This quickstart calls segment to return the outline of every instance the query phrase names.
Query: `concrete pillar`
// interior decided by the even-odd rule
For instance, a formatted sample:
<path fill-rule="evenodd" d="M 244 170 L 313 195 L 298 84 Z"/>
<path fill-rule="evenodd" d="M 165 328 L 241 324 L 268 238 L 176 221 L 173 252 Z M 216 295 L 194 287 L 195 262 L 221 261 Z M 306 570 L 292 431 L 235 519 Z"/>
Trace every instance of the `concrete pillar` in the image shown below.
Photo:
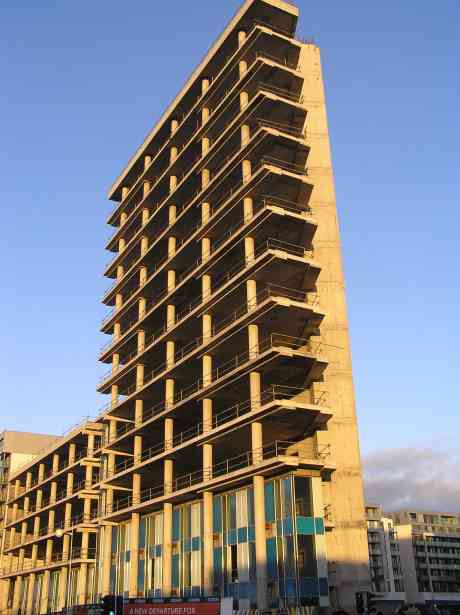
<path fill-rule="evenodd" d="M 211 241 L 210 239 L 206 237 L 202 239 L 201 246 L 201 254 L 202 262 L 205 262 L 210 258 L 212 249 L 211 245 Z"/>
<path fill-rule="evenodd" d="M 151 189 L 151 182 L 149 181 L 144 181 L 143 184 L 143 198 L 147 197 Z"/>
<path fill-rule="evenodd" d="M 165 450 L 171 449 L 173 445 L 174 429 L 174 422 L 172 418 L 166 418 L 164 424 L 164 446 Z"/>
<path fill-rule="evenodd" d="M 50 487 L 50 503 L 55 503 L 57 494 L 57 483 L 56 481 L 52 481 Z"/>
<path fill-rule="evenodd" d="M 168 238 L 168 258 L 172 258 L 176 252 L 176 243 L 177 245 L 176 237 L 172 236 Z"/>
<path fill-rule="evenodd" d="M 38 554 L 38 544 L 34 544 L 33 546 L 32 544 L 31 561 L 32 568 L 35 568 L 37 564 Z"/>
<path fill-rule="evenodd" d="M 167 307 L 167 321 L 166 325 L 168 331 L 170 329 L 175 325 L 176 319 L 176 314 L 175 305 L 169 304 Z"/>
<path fill-rule="evenodd" d="M 56 474 L 59 470 L 59 463 L 60 459 L 59 454 L 55 453 L 53 456 L 52 468 L 53 474 Z"/>
<path fill-rule="evenodd" d="M 242 165 L 242 169 L 243 183 L 247 183 L 250 180 L 252 172 L 251 169 L 251 161 L 249 160 L 243 160 Z"/>
<path fill-rule="evenodd" d="M 140 249 L 142 257 L 144 255 L 145 255 L 148 250 L 149 246 L 149 240 L 147 236 L 143 236 L 141 239 L 141 247 Z"/>
<path fill-rule="evenodd" d="M 48 512 L 48 531 L 50 534 L 54 532 L 55 528 L 55 510 L 53 509 Z"/>
<path fill-rule="evenodd" d="M 213 404 L 212 399 L 204 398 L 202 406 L 202 415 L 203 433 L 206 433 L 212 430 L 213 424 Z"/>
<path fill-rule="evenodd" d="M 66 604 L 67 594 L 67 583 L 71 581 L 67 579 L 68 575 L 68 566 L 66 565 L 61 567 L 60 572 L 58 590 L 58 610 L 64 610 L 68 605 Z"/>
<path fill-rule="evenodd" d="M 252 219 L 253 215 L 253 199 L 249 197 L 245 197 L 243 201 L 243 206 L 244 220 L 246 223 Z"/>
<path fill-rule="evenodd" d="M 14 496 L 15 498 L 19 497 L 21 488 L 21 483 L 19 479 L 16 479 L 15 483 Z"/>
<path fill-rule="evenodd" d="M 202 296 L 203 300 L 207 299 L 212 293 L 211 276 L 207 274 L 206 274 L 202 276 Z"/>
<path fill-rule="evenodd" d="M 67 502 L 65 506 L 64 519 L 64 527 L 68 529 L 71 525 L 72 521 L 72 504 L 71 502 Z"/>
<path fill-rule="evenodd" d="M 209 120 L 210 114 L 210 109 L 207 107 L 203 107 L 202 110 L 202 125 L 207 124 L 205 123 Z"/>
<path fill-rule="evenodd" d="M 133 513 L 131 517 L 130 542 L 130 564 L 129 587 L 129 598 L 138 598 L 138 573 L 139 551 L 139 531 L 140 517 L 139 513 Z"/>
<path fill-rule="evenodd" d="M 87 584 L 88 566 L 86 563 L 82 563 L 80 567 L 80 571 L 78 576 L 77 591 L 77 604 L 86 604 L 87 600 Z M 82 550 L 82 558 L 88 559 L 89 555 L 88 551 L 89 543 L 89 531 L 82 531 L 82 540 L 81 544 Z"/>
<path fill-rule="evenodd" d="M 202 320 L 202 333 L 203 343 L 211 339 L 213 331 L 212 330 L 212 316 L 209 314 L 204 314 Z"/>
<path fill-rule="evenodd" d="M 140 288 L 145 285 L 148 278 L 148 271 L 146 266 L 142 266 L 139 271 L 139 286 Z"/>
<path fill-rule="evenodd" d="M 173 489 L 173 459 L 164 459 L 164 490 L 165 494 L 171 493 Z"/>
<path fill-rule="evenodd" d="M 250 138 L 250 129 L 249 125 L 245 124 L 241 126 L 241 146 L 244 147 L 249 142 Z"/>
<path fill-rule="evenodd" d="M 34 522 L 33 533 L 34 538 L 39 536 L 40 528 L 40 516 L 38 515 L 34 518 Z"/>
<path fill-rule="evenodd" d="M 116 384 L 112 384 L 111 389 L 111 403 L 112 407 L 115 407 L 117 405 L 118 401 L 118 385 Z"/>
<path fill-rule="evenodd" d="M 85 470 L 85 488 L 90 488 L 92 484 L 93 478 L 93 467 L 91 464 L 87 464 Z"/>
<path fill-rule="evenodd" d="M 135 425 L 136 427 L 142 424 L 143 420 L 143 400 L 136 400 L 135 403 Z"/>
<path fill-rule="evenodd" d="M 203 495 L 203 588 L 205 596 L 213 596 L 213 494 L 210 492 L 204 492 Z"/>
<path fill-rule="evenodd" d="M 36 575 L 35 573 L 31 573 L 28 578 L 27 600 L 26 605 L 26 615 L 34 615 L 34 606 L 35 606 L 33 601 L 34 597 L 34 592 Z"/>
<path fill-rule="evenodd" d="M 168 379 L 166 380 L 165 389 L 165 404 L 166 408 L 172 407 L 174 404 L 174 380 L 172 379 Z"/>
<path fill-rule="evenodd" d="M 40 613 L 47 613 L 48 611 L 49 583 L 50 585 L 50 570 L 45 570 L 42 581 L 42 587 L 40 605 Z"/>
<path fill-rule="evenodd" d="M 171 136 L 176 131 L 179 125 L 179 123 L 177 119 L 173 119 L 171 122 Z"/>
<path fill-rule="evenodd" d="M 133 456 L 134 465 L 140 463 L 142 455 L 142 436 L 138 435 L 134 436 Z"/>
<path fill-rule="evenodd" d="M 171 293 L 174 289 L 176 284 L 176 272 L 173 270 L 168 270 L 167 275 L 167 291 Z"/>
<path fill-rule="evenodd" d="M 121 325 L 119 322 L 115 322 L 114 325 L 114 329 L 113 338 L 114 340 L 118 340 L 121 336 Z"/>
<path fill-rule="evenodd" d="M 147 154 L 144 158 L 144 170 L 147 170 L 151 164 L 152 162 L 152 156 L 148 155 Z"/>
<path fill-rule="evenodd" d="M 206 224 L 210 218 L 211 216 L 211 207 L 210 203 L 206 202 L 203 202 L 201 208 L 201 213 L 202 225 Z"/>
<path fill-rule="evenodd" d="M 238 32 L 238 48 L 239 48 L 243 45 L 246 40 L 247 35 L 246 32 L 247 31 L 241 30 L 239 31 Z"/>
<path fill-rule="evenodd" d="M 144 375 L 145 369 L 143 364 L 138 364 L 136 367 L 136 390 L 138 390 L 142 388 L 144 384 Z"/>
<path fill-rule="evenodd" d="M 251 439 L 253 462 L 254 464 L 259 463 L 263 460 L 263 444 L 262 423 L 255 421 L 251 425 Z"/>
<path fill-rule="evenodd" d="M 145 348 L 145 332 L 144 330 L 140 330 L 137 334 L 137 353 L 140 354 Z"/>
<path fill-rule="evenodd" d="M 29 513 L 30 507 L 30 497 L 28 496 L 27 495 L 24 499 L 24 506 L 23 511 L 24 509 L 24 515 L 26 515 Z"/>
<path fill-rule="evenodd" d="M 177 208 L 175 204 L 169 206 L 168 215 L 168 222 L 169 226 L 173 225 L 175 223 L 177 215 Z"/>
<path fill-rule="evenodd" d="M 39 464 L 38 477 L 38 482 L 42 482 L 44 479 L 45 469 L 45 465 L 42 463 Z"/>
<path fill-rule="evenodd" d="M 142 226 L 145 226 L 147 223 L 150 217 L 150 211 L 148 208 L 144 207 L 142 210 L 142 222 L 141 220 Z"/>
<path fill-rule="evenodd" d="M 109 426 L 109 442 L 111 442 L 116 439 L 117 435 L 117 424 L 116 420 L 112 419 L 110 419 Z"/>
<path fill-rule="evenodd" d="M 212 478 L 213 456 L 213 448 L 212 444 L 204 444 L 202 448 L 203 472 L 203 476 L 206 481 Z"/>
<path fill-rule="evenodd" d="M 12 511 L 12 519 L 13 521 L 17 520 L 18 516 L 19 506 L 18 502 L 16 502 L 13 504 Z"/>
<path fill-rule="evenodd" d="M 266 544 L 265 513 L 264 480 L 263 476 L 253 476 L 254 505 L 255 539 L 256 565 L 257 604 L 257 609 L 263 609 L 267 608 L 267 561 Z"/>
<path fill-rule="evenodd" d="M 256 281 L 251 279 L 252 280 L 247 280 L 246 286 L 247 290 L 247 304 L 248 310 L 253 309 L 257 304 L 257 285 Z"/>
<path fill-rule="evenodd" d="M 129 187 L 125 186 L 122 187 L 121 202 L 122 202 L 125 200 L 129 193 L 130 189 Z"/>
<path fill-rule="evenodd" d="M 68 464 L 71 465 L 75 462 L 76 456 L 76 444 L 74 443 L 70 443 L 69 447 L 68 460 Z"/>
<path fill-rule="evenodd" d="M 259 372 L 251 372 L 249 378 L 250 376 L 250 390 L 251 410 L 254 410 L 260 407 L 261 403 L 261 377 Z"/>
<path fill-rule="evenodd" d="M 163 597 L 168 597 L 171 595 L 172 577 L 172 503 L 165 503 L 163 510 L 163 589 Z"/>
<path fill-rule="evenodd" d="M 110 578 L 111 558 L 112 536 L 112 526 L 104 525 L 103 527 L 102 550 L 102 571 L 101 592 L 103 596 L 110 594 Z"/>
<path fill-rule="evenodd" d="M 32 471 L 31 473 L 30 471 L 26 473 L 26 483 L 25 488 L 27 492 L 31 487 L 32 479 Z"/>
<path fill-rule="evenodd" d="M 202 373 L 203 387 L 208 386 L 212 382 L 213 376 L 213 363 L 211 355 L 204 355 L 202 361 Z"/>
<path fill-rule="evenodd" d="M 133 503 L 136 504 L 140 503 L 141 491 L 141 475 L 138 473 L 133 473 L 132 478 L 132 493 Z"/>
<path fill-rule="evenodd" d="M 140 297 L 138 301 L 138 320 L 141 320 L 145 315 L 147 307 L 147 301 L 145 297 Z"/>
<path fill-rule="evenodd" d="M 244 91 L 243 90 L 240 94 L 240 107 L 242 111 L 248 104 L 249 102 L 249 97 L 248 92 Z"/>
<path fill-rule="evenodd" d="M 21 527 L 21 536 L 20 540 L 22 545 L 25 541 L 26 543 L 27 535 L 27 522 L 22 522 Z"/>
<path fill-rule="evenodd" d="M 248 326 L 248 338 L 249 358 L 252 359 L 256 358 L 259 354 L 259 329 L 258 325 L 252 324 Z"/>
<path fill-rule="evenodd" d="M 19 613 L 20 607 L 21 594 L 23 578 L 22 576 L 17 576 L 14 585 L 13 602 L 12 607 L 12 611 L 13 615 L 17 615 Z"/>
<path fill-rule="evenodd" d="M 169 368 L 173 366 L 175 361 L 175 342 L 173 341 L 168 341 L 166 345 L 166 364 L 167 368 Z"/>

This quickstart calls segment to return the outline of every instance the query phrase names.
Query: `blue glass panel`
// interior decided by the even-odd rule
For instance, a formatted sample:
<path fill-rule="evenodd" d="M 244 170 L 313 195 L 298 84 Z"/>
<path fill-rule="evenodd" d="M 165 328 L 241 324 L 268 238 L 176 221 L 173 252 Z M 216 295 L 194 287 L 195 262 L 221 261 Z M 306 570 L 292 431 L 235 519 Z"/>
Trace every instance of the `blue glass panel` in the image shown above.
<path fill-rule="evenodd" d="M 192 550 L 195 551 L 199 551 L 200 549 L 200 537 L 193 537 L 192 540 Z"/>
<path fill-rule="evenodd" d="M 267 570 L 268 578 L 275 579 L 277 575 L 277 557 L 276 538 L 272 537 L 266 540 L 267 550 Z"/>
<path fill-rule="evenodd" d="M 125 554 L 125 561 L 128 562 L 130 561 L 130 551 L 126 551 Z"/>
<path fill-rule="evenodd" d="M 319 580 L 319 592 L 321 596 L 328 596 L 329 594 L 328 578 L 326 577 L 320 577 Z"/>
<path fill-rule="evenodd" d="M 245 599 L 249 598 L 249 583 L 245 582 L 242 582 L 238 584 L 239 592 L 239 598 L 241 599 Z"/>
<path fill-rule="evenodd" d="M 183 540 L 183 548 L 184 552 L 190 552 L 191 550 L 191 540 L 190 538 Z"/>
<path fill-rule="evenodd" d="M 265 483 L 264 490 L 265 488 L 265 516 L 267 522 L 273 522 L 275 519 L 275 510 L 274 487 L 274 482 Z"/>
<path fill-rule="evenodd" d="M 248 519 L 248 525 L 254 525 L 255 521 L 254 520 L 254 498 L 253 487 L 249 487 L 247 490 L 247 497 Z"/>
<path fill-rule="evenodd" d="M 140 548 L 144 548 L 145 546 L 146 532 L 146 519 L 144 518 L 140 520 L 139 539 L 139 546 Z"/>
<path fill-rule="evenodd" d="M 305 535 L 313 535 L 315 532 L 315 521 L 313 517 L 309 517 L 297 516 L 296 520 L 297 524 L 297 533 Z"/>
<path fill-rule="evenodd" d="M 277 531 L 277 535 L 280 536 L 282 535 L 282 524 L 280 520 L 279 519 L 276 523 Z"/>
<path fill-rule="evenodd" d="M 193 597 L 197 597 L 201 595 L 201 587 L 199 586 L 192 586 L 191 593 L 191 594 Z"/>
<path fill-rule="evenodd" d="M 304 597 L 311 596 L 317 596 L 319 592 L 318 585 L 318 580 L 313 577 L 302 577 L 298 580 L 300 581 L 299 585 L 300 585 L 299 589 L 300 595 Z"/>
<path fill-rule="evenodd" d="M 172 556 L 172 586 L 175 588 L 179 587 L 179 558 L 180 558 L 179 554 L 176 554 Z"/>
<path fill-rule="evenodd" d="M 222 496 L 214 496 L 213 503 L 213 529 L 216 534 L 222 532 Z"/>
<path fill-rule="evenodd" d="M 283 534 L 286 535 L 292 535 L 293 533 L 293 521 L 291 517 L 283 519 Z"/>
<path fill-rule="evenodd" d="M 160 557 L 162 554 L 162 545 L 156 545 L 155 548 L 155 555 L 156 557 Z"/>
<path fill-rule="evenodd" d="M 324 534 L 325 530 L 324 525 L 324 520 L 321 518 L 315 518 L 316 533 L 322 535 L 320 534 Z"/>
<path fill-rule="evenodd" d="M 238 543 L 243 543 L 247 542 L 247 528 L 245 527 L 241 527 L 243 528 L 238 528 Z"/>
<path fill-rule="evenodd" d="M 229 545 L 236 544 L 237 542 L 237 531 L 235 530 L 229 530 L 231 531 L 227 532 L 227 542 Z"/>
<path fill-rule="evenodd" d="M 155 545 L 151 545 L 150 547 L 149 545 L 148 552 L 149 558 L 151 558 L 155 557 L 156 548 Z"/>
<path fill-rule="evenodd" d="M 251 542 L 255 542 L 255 528 L 254 526 L 250 526 L 248 529 L 248 540 Z"/>
<path fill-rule="evenodd" d="M 220 585 L 222 578 L 222 548 L 214 548 L 214 555 L 213 559 L 214 567 L 214 585 Z"/>
<path fill-rule="evenodd" d="M 285 579 L 285 583 L 286 595 L 289 597 L 296 596 L 296 581 L 294 578 L 290 577 Z"/>
<path fill-rule="evenodd" d="M 180 539 L 180 509 L 177 509 L 173 511 L 173 541 L 179 541 Z"/>

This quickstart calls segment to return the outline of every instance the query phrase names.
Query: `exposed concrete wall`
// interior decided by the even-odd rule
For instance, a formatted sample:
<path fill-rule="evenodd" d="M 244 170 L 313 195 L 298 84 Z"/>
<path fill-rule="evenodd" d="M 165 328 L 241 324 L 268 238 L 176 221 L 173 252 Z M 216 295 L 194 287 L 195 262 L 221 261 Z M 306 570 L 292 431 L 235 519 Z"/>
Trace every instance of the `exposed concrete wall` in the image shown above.
<path fill-rule="evenodd" d="M 324 351 L 329 361 L 322 387 L 328 391 L 328 403 L 333 413 L 327 431 L 318 434 L 318 440 L 322 443 L 331 445 L 332 461 L 338 466 L 332 477 L 329 492 L 334 529 L 327 535 L 327 545 L 330 579 L 330 585 L 335 587 L 338 606 L 350 609 L 355 606 L 355 592 L 370 589 L 367 535 L 363 494 L 363 486 L 354 394 L 341 250 L 334 187 L 320 54 L 318 47 L 312 44 L 305 44 L 302 48 L 300 62 L 304 80 L 303 92 L 304 104 L 308 110 L 306 125 L 307 141 L 312 144 L 308 160 L 308 169 L 314 185 L 310 203 L 319 224 L 314 239 L 315 260 L 319 261 L 322 268 L 317 285 L 321 304 L 327 313 L 320 329 L 322 342 L 328 345 Z"/>

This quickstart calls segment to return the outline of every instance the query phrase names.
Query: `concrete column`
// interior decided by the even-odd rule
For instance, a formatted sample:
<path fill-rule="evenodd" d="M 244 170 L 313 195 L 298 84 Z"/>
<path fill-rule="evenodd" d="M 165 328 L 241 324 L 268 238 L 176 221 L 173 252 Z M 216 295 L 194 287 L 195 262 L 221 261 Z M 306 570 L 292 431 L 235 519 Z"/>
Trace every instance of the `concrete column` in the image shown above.
<path fill-rule="evenodd" d="M 267 561 L 266 544 L 265 513 L 264 480 L 263 476 L 253 476 L 254 505 L 255 539 L 256 565 L 257 603 L 257 609 L 263 609 L 267 608 Z"/>
<path fill-rule="evenodd" d="M 175 305 L 169 304 L 167 306 L 167 319 L 166 326 L 167 330 L 171 329 L 175 324 L 176 320 L 176 312 Z"/>
<path fill-rule="evenodd" d="M 168 215 L 168 222 L 169 226 L 171 226 L 175 223 L 177 215 L 177 209 L 176 205 L 173 204 L 169 206 Z"/>
<path fill-rule="evenodd" d="M 208 386 L 212 382 L 213 376 L 212 372 L 213 370 L 213 365 L 212 356 L 208 355 L 204 355 L 202 359 L 202 373 L 203 387 Z"/>
<path fill-rule="evenodd" d="M 208 480 L 212 478 L 213 454 L 213 448 L 212 444 L 204 444 L 202 448 L 203 475 L 204 479 Z"/>
<path fill-rule="evenodd" d="M 110 576 L 111 558 L 112 536 L 112 526 L 107 525 L 103 526 L 102 555 L 102 573 L 101 592 L 103 596 L 110 594 Z"/>
<path fill-rule="evenodd" d="M 88 451 L 87 453 L 89 457 L 93 456 L 94 451 L 95 447 L 95 434 L 91 433 L 89 434 L 88 435 L 88 445 L 87 447 Z"/>
<path fill-rule="evenodd" d="M 117 281 L 120 281 L 124 274 L 124 269 L 123 265 L 118 265 L 117 268 L 116 273 L 116 277 Z"/>
<path fill-rule="evenodd" d="M 211 240 L 206 237 L 202 239 L 201 246 L 201 254 L 202 262 L 205 262 L 210 258 L 212 249 L 211 244 Z"/>
<path fill-rule="evenodd" d="M 114 326 L 113 340 L 118 340 L 121 336 L 121 323 L 115 321 Z"/>
<path fill-rule="evenodd" d="M 145 297 L 140 297 L 138 301 L 138 320 L 140 320 L 145 316 L 147 305 L 147 301 Z M 144 337 L 145 339 L 145 334 Z"/>
<path fill-rule="evenodd" d="M 34 538 L 39 536 L 40 528 L 40 517 L 38 514 L 34 519 L 34 523 L 33 534 Z"/>
<path fill-rule="evenodd" d="M 53 474 L 56 474 L 59 470 L 59 463 L 60 459 L 59 454 L 55 453 L 53 456 L 52 468 Z"/>
<path fill-rule="evenodd" d="M 133 513 L 131 517 L 130 542 L 130 564 L 129 587 L 129 598 L 138 598 L 138 573 L 139 551 L 139 533 L 140 517 L 139 513 Z"/>
<path fill-rule="evenodd" d="M 143 198 L 147 197 L 151 189 L 151 182 L 149 181 L 144 181 L 143 184 Z"/>
<path fill-rule="evenodd" d="M 111 389 L 111 403 L 112 407 L 115 407 L 117 405 L 118 401 L 118 385 L 116 384 L 112 384 Z"/>
<path fill-rule="evenodd" d="M 206 274 L 202 276 L 202 296 L 203 300 L 207 299 L 212 293 L 211 276 L 207 274 Z"/>
<path fill-rule="evenodd" d="M 24 515 L 26 515 L 29 513 L 30 507 L 30 496 L 26 496 L 24 499 L 24 506 L 23 511 L 24 509 Z"/>
<path fill-rule="evenodd" d="M 140 330 L 137 334 L 137 353 L 140 354 L 145 348 L 145 332 L 144 330 Z"/>
<path fill-rule="evenodd" d="M 138 426 L 142 424 L 143 420 L 143 404 L 144 404 L 143 400 L 136 400 L 135 403 L 135 426 Z"/>
<path fill-rule="evenodd" d="M 141 475 L 138 473 L 133 473 L 132 480 L 132 493 L 133 503 L 137 504 L 140 503 L 141 489 Z"/>
<path fill-rule="evenodd" d="M 53 509 L 48 512 L 48 531 L 50 534 L 54 532 L 55 528 L 55 510 Z"/>
<path fill-rule="evenodd" d="M 109 442 L 111 442 L 116 439 L 117 435 L 117 424 L 116 420 L 112 419 L 110 419 L 109 426 Z"/>
<path fill-rule="evenodd" d="M 65 506 L 64 521 L 64 527 L 68 529 L 71 525 L 72 521 L 72 504 L 71 502 L 67 502 Z"/>
<path fill-rule="evenodd" d="M 139 288 L 140 288 L 145 285 L 146 282 L 148 278 L 148 270 L 146 266 L 141 266 L 139 272 Z"/>
<path fill-rule="evenodd" d="M 116 293 L 115 300 L 115 308 L 117 311 L 120 310 L 123 304 L 123 297 L 122 293 Z"/>
<path fill-rule="evenodd" d="M 38 481 L 41 482 L 43 481 L 45 472 L 45 465 L 42 463 L 39 464 L 38 477 Z"/>
<path fill-rule="evenodd" d="M 252 172 L 251 171 L 251 161 L 249 160 L 243 160 L 242 165 L 242 169 L 243 183 L 247 183 L 250 180 Z"/>
<path fill-rule="evenodd" d="M 204 492 L 203 495 L 203 588 L 205 596 L 213 596 L 213 494 L 210 492 Z"/>
<path fill-rule="evenodd" d="M 213 420 L 213 404 L 212 399 L 205 398 L 203 400 L 202 411 L 202 415 L 203 433 L 206 433 L 212 430 Z"/>
<path fill-rule="evenodd" d="M 17 615 L 19 613 L 21 596 L 22 584 L 23 579 L 22 576 L 17 576 L 14 585 L 13 602 L 12 607 L 12 611 L 13 615 Z"/>
<path fill-rule="evenodd" d="M 55 503 L 57 494 L 57 483 L 56 481 L 52 481 L 50 487 L 50 503 Z"/>
<path fill-rule="evenodd" d="M 77 604 L 86 604 L 87 600 L 87 583 L 88 565 L 85 563 L 81 563 L 77 586 Z M 89 531 L 82 531 L 82 557 L 88 559 L 89 553 L 88 554 L 89 540 Z"/>
<path fill-rule="evenodd" d="M 14 496 L 16 498 L 20 496 L 21 483 L 19 479 L 16 479 L 15 483 Z"/>
<path fill-rule="evenodd" d="M 122 187 L 121 202 L 122 202 L 125 200 L 129 193 L 130 189 L 129 187 L 125 186 Z"/>
<path fill-rule="evenodd" d="M 176 272 L 173 270 L 168 270 L 167 275 L 167 289 L 168 293 L 173 291 L 175 287 L 176 283 Z"/>
<path fill-rule="evenodd" d="M 204 343 L 212 338 L 213 331 L 212 328 L 212 316 L 209 314 L 204 314 L 202 320 L 202 333 L 203 343 Z"/>
<path fill-rule="evenodd" d="M 27 537 L 27 522 L 22 522 L 21 527 L 21 544 L 22 544 L 26 541 Z"/>
<path fill-rule="evenodd" d="M 60 572 L 58 590 L 58 610 L 62 610 L 66 607 L 67 589 L 67 583 L 71 579 L 67 580 L 68 572 L 68 567 L 69 566 L 65 565 L 61 567 Z"/>
<path fill-rule="evenodd" d="M 261 377 L 259 372 L 251 372 L 249 378 L 250 376 L 250 390 L 251 410 L 254 410 L 260 407 L 261 403 Z"/>
<path fill-rule="evenodd" d="M 164 490 L 165 494 L 171 493 L 173 489 L 173 459 L 164 459 Z"/>
<path fill-rule="evenodd" d="M 53 540 L 49 538 L 46 542 L 45 562 L 48 563 L 51 561 L 53 553 Z"/>
<path fill-rule="evenodd" d="M 148 250 L 149 246 L 149 240 L 147 236 L 142 236 L 141 241 L 141 245 L 140 249 L 142 257 L 144 255 L 145 255 Z"/>
<path fill-rule="evenodd" d="M 243 201 L 243 206 L 244 220 L 246 223 L 252 219 L 253 215 L 253 199 L 249 197 L 245 197 Z"/>
<path fill-rule="evenodd" d="M 201 208 L 201 217 L 202 225 L 206 224 L 210 218 L 211 216 L 211 207 L 210 203 L 206 202 L 203 202 Z"/>
<path fill-rule="evenodd" d="M 259 354 L 259 330 L 258 325 L 253 324 L 248 326 L 248 338 L 249 358 L 252 359 L 256 358 Z"/>
<path fill-rule="evenodd" d="M 165 405 L 167 408 L 173 406 L 174 404 L 174 380 L 172 379 L 168 379 L 166 380 L 165 389 Z"/>
<path fill-rule="evenodd" d="M 210 109 L 207 107 L 203 107 L 202 110 L 202 125 L 207 124 L 205 123 L 209 120 L 210 114 Z"/>
<path fill-rule="evenodd" d="M 127 220 L 128 216 L 127 212 L 123 211 L 120 215 L 120 222 L 119 227 L 123 226 Z"/>
<path fill-rule="evenodd" d="M 93 467 L 91 464 L 87 464 L 85 470 L 85 487 L 87 488 L 91 487 L 93 479 Z"/>
<path fill-rule="evenodd" d="M 144 158 L 144 170 L 147 170 L 151 164 L 152 162 L 152 156 L 148 155 L 147 154 Z"/>
<path fill-rule="evenodd" d="M 30 471 L 26 473 L 26 486 L 25 484 L 26 491 L 30 489 L 31 488 L 32 478 L 32 471 L 31 473 Z"/>
<path fill-rule="evenodd" d="M 176 131 L 179 125 L 179 123 L 177 119 L 173 119 L 171 122 L 171 136 Z"/>
<path fill-rule="evenodd" d="M 242 111 L 248 104 L 249 102 L 249 97 L 248 92 L 244 91 L 243 90 L 240 94 L 240 107 Z"/>
<path fill-rule="evenodd" d="M 263 459 L 263 444 L 262 423 L 256 421 L 251 424 L 251 437 L 253 464 L 260 463 Z"/>
<path fill-rule="evenodd" d="M 38 555 L 38 544 L 34 544 L 33 546 L 32 544 L 31 560 L 32 568 L 36 567 L 37 563 Z"/>
<path fill-rule="evenodd" d="M 238 32 L 238 48 L 239 48 L 243 45 L 246 40 L 247 35 L 246 32 L 247 31 L 241 30 L 239 31 Z"/>
<path fill-rule="evenodd" d="M 138 364 L 136 367 L 136 390 L 138 390 L 142 388 L 144 384 L 144 375 L 145 369 L 143 364 Z"/>
<path fill-rule="evenodd" d="M 176 237 L 172 236 L 168 238 L 168 258 L 172 258 L 176 252 L 176 243 L 177 245 Z"/>
<path fill-rule="evenodd" d="M 35 606 L 33 600 L 34 596 L 34 592 L 36 573 L 31 573 L 28 578 L 27 603 L 26 601 L 26 615 L 34 615 L 33 611 Z"/>
<path fill-rule="evenodd" d="M 13 521 L 17 520 L 18 516 L 19 506 L 18 502 L 16 502 L 13 504 L 12 511 L 12 519 Z"/>
<path fill-rule="evenodd" d="M 142 226 L 145 226 L 147 223 L 150 217 L 150 211 L 149 209 L 145 207 L 142 211 L 142 222 L 141 220 Z"/>
<path fill-rule="evenodd" d="M 167 368 L 169 368 L 174 365 L 175 359 L 175 342 L 173 341 L 168 341 L 166 345 L 166 364 Z"/>
<path fill-rule="evenodd" d="M 135 465 L 139 463 L 140 463 L 142 454 L 142 436 L 138 435 L 137 434 L 134 438 L 133 455 L 134 455 L 133 460 Z"/>
<path fill-rule="evenodd" d="M 69 447 L 68 460 L 68 464 L 71 465 L 75 462 L 76 456 L 76 444 L 74 443 L 70 443 Z"/>
<path fill-rule="evenodd" d="M 250 129 L 249 125 L 245 124 L 241 126 L 241 146 L 244 147 L 249 142 L 250 138 Z"/>
<path fill-rule="evenodd" d="M 42 583 L 42 587 L 40 605 L 40 613 L 47 613 L 48 611 L 49 584 L 50 582 L 50 570 L 45 570 L 44 573 Z"/>
<path fill-rule="evenodd" d="M 172 146 L 170 149 L 170 164 L 172 164 L 176 159 L 178 154 L 178 150 L 177 146 Z"/>
<path fill-rule="evenodd" d="M 172 503 L 165 503 L 163 510 L 163 597 L 168 597 L 171 595 L 172 575 Z"/>

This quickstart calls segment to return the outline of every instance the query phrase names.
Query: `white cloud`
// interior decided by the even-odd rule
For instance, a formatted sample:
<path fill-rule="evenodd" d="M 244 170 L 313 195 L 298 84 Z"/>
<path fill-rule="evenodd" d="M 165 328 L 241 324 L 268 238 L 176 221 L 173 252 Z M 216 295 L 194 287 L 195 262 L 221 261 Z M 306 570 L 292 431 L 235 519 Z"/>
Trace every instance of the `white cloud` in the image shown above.
<path fill-rule="evenodd" d="M 460 459 L 458 455 L 450 450 L 434 450 L 430 448 L 405 448 L 401 449 L 383 449 L 363 456 L 366 501 L 370 503 L 381 504 L 384 510 L 389 512 L 404 508 L 424 509 L 433 511 L 460 512 Z"/>

